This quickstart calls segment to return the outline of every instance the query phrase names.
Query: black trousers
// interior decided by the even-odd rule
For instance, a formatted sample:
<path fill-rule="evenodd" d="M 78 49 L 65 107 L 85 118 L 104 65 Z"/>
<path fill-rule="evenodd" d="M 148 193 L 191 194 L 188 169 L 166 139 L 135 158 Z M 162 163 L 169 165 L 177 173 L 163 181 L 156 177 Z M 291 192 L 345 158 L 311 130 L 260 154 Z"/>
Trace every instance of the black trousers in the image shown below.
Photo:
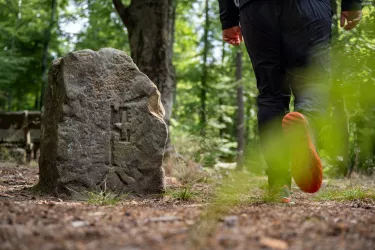
<path fill-rule="evenodd" d="M 287 159 L 268 149 L 283 149 L 283 142 L 279 139 L 281 135 L 281 119 L 288 112 L 292 93 L 294 97 L 294 108 L 305 115 L 312 127 L 316 129 L 317 120 L 328 107 L 330 83 L 330 49 L 332 14 L 329 0 L 254 0 L 242 7 L 240 11 L 240 23 L 247 50 L 251 60 L 256 77 L 259 93 L 257 101 L 258 105 L 258 121 L 261 144 L 269 150 L 264 155 L 268 168 L 267 172 L 270 186 L 286 185 L 290 186 L 291 180 L 288 163 L 280 162 Z"/>

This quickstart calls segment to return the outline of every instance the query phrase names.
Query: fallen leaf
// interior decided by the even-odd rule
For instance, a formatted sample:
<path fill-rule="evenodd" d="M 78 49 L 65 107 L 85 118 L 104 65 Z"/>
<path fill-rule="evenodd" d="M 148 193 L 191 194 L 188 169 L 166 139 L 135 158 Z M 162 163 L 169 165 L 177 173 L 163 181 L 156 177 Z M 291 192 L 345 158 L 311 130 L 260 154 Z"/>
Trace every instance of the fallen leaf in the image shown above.
<path fill-rule="evenodd" d="M 271 247 L 269 248 L 284 250 L 288 248 L 288 246 L 287 242 L 278 239 L 267 237 L 263 237 L 260 239 L 260 243 L 262 246 Z"/>

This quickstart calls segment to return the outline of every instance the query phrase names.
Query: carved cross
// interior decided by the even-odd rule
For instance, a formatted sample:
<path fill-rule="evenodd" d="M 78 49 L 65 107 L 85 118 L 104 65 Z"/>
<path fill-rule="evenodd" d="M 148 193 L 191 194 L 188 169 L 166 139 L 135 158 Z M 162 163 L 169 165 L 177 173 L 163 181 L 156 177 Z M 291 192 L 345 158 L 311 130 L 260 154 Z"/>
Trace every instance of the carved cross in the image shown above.
<path fill-rule="evenodd" d="M 119 123 L 115 123 L 115 126 L 121 131 L 120 136 L 120 140 L 130 142 L 131 131 L 130 127 L 131 123 L 132 115 L 129 107 L 126 107 L 121 110 L 121 122 Z"/>

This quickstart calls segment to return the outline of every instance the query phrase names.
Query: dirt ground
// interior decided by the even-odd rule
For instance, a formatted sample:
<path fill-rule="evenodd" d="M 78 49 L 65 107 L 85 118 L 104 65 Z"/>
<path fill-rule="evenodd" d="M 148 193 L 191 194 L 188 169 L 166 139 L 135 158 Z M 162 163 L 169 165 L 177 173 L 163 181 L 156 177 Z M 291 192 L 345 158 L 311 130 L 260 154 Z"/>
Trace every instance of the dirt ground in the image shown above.
<path fill-rule="evenodd" d="M 134 250 L 143 249 L 198 249 L 191 239 L 196 223 L 201 221 L 200 213 L 207 207 L 207 203 L 200 201 L 183 202 L 172 198 L 147 199 L 133 198 L 121 202 L 114 206 L 97 206 L 82 202 L 65 201 L 55 197 L 42 197 L 34 194 L 29 189 L 38 180 L 38 168 L 30 166 L 18 166 L 0 163 L 0 249 L 108 249 Z M 296 204 L 292 206 L 279 204 L 257 203 L 237 206 L 219 220 L 216 229 L 209 233 L 207 244 L 199 249 L 358 249 L 375 249 L 375 205 L 373 200 L 364 201 L 360 200 L 340 202 L 327 201 L 323 202 L 314 202 L 309 195 L 303 194 L 296 189 L 294 193 Z"/>

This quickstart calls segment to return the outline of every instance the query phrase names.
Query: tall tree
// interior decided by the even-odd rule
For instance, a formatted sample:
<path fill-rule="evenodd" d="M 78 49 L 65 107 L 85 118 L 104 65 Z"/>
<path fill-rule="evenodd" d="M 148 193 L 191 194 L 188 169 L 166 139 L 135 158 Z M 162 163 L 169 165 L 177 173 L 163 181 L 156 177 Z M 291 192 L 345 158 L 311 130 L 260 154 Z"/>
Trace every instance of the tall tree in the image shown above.
<path fill-rule="evenodd" d="M 41 64 L 42 76 L 42 80 L 41 93 L 39 103 L 36 101 L 35 109 L 39 109 L 42 105 L 44 94 L 44 90 L 46 85 L 47 79 L 47 70 L 48 64 L 47 66 L 49 44 L 50 44 L 52 30 L 55 25 L 56 16 L 57 4 L 57 0 L 51 0 L 51 14 L 49 24 L 45 32 L 45 37 L 43 45 L 42 66 Z M 35 92 L 38 93 L 39 91 Z"/>
<path fill-rule="evenodd" d="M 349 122 L 347 113 L 345 109 L 345 99 L 344 99 L 342 86 L 339 80 L 343 78 L 342 71 L 333 69 L 333 73 L 334 71 L 332 82 L 334 89 L 332 92 L 331 102 L 334 112 L 332 112 L 332 126 L 335 128 L 336 136 L 339 136 L 342 143 L 341 147 L 336 148 L 336 152 L 332 153 L 337 155 L 335 165 L 337 165 L 337 172 L 340 176 L 344 176 L 347 172 L 349 161 L 349 143 L 350 138 L 349 131 Z M 340 29 L 338 21 L 340 17 L 339 5 L 336 0 L 330 0 L 332 11 L 333 16 L 332 17 L 333 24 L 332 28 L 333 40 L 333 46 L 337 45 L 339 41 Z M 339 63 L 335 63 L 334 67 L 339 67 Z"/>
<path fill-rule="evenodd" d="M 161 94 L 161 99 L 166 112 L 165 120 L 169 125 L 172 112 L 175 75 L 172 63 L 172 53 L 174 25 L 174 16 L 176 5 L 174 0 L 132 0 L 127 5 L 121 0 L 112 0 L 115 7 L 123 23 L 127 29 L 130 43 L 131 56 L 141 71 L 147 75 L 157 86 Z"/>
<path fill-rule="evenodd" d="M 245 143 L 245 126 L 244 115 L 245 117 L 244 108 L 243 92 L 242 75 L 242 69 L 243 65 L 242 60 L 242 52 L 240 48 L 238 48 L 236 56 L 236 80 L 238 85 L 237 86 L 237 106 L 238 110 L 237 111 L 237 168 L 242 168 L 243 166 L 243 155 Z"/>
<path fill-rule="evenodd" d="M 206 99 L 208 88 L 207 84 L 208 76 L 208 71 L 207 66 L 209 50 L 209 32 L 210 26 L 209 5 L 209 0 L 205 0 L 205 22 L 203 38 L 203 54 L 202 69 L 200 97 L 201 104 L 200 111 L 200 123 L 202 135 L 206 134 L 205 133 L 206 119 L 207 121 L 206 114 Z"/>
<path fill-rule="evenodd" d="M 338 6 L 337 0 L 330 0 L 330 3 L 332 11 L 333 17 L 332 15 L 333 27 L 333 35 L 336 36 L 337 36 L 339 32 L 338 19 L 339 21 L 338 10 Z"/>

